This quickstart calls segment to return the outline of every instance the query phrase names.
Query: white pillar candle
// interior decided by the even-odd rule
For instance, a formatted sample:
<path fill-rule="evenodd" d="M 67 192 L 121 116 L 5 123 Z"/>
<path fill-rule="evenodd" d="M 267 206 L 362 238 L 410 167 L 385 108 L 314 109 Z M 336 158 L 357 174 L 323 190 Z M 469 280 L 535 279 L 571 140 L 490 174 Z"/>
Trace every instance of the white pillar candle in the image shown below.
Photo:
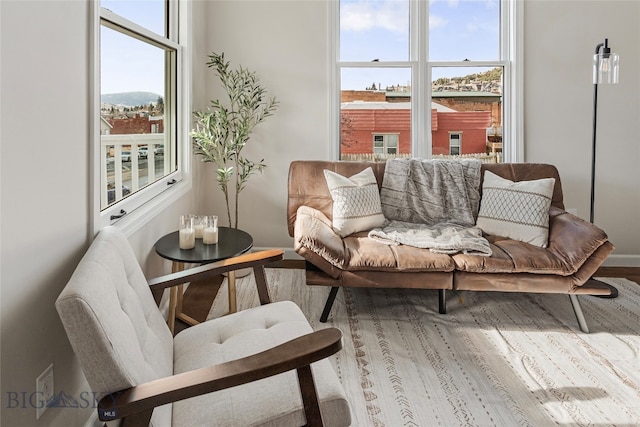
<path fill-rule="evenodd" d="M 190 228 L 184 228 L 179 231 L 179 245 L 180 249 L 191 249 L 195 247 L 195 231 Z"/>
<path fill-rule="evenodd" d="M 216 244 L 218 241 L 218 228 L 216 227 L 206 227 L 203 231 L 203 243 L 206 244 Z"/>
<path fill-rule="evenodd" d="M 195 238 L 203 238 L 203 236 L 204 224 L 203 224 L 199 222 L 197 223 L 196 223 L 194 227 L 195 229 Z"/>

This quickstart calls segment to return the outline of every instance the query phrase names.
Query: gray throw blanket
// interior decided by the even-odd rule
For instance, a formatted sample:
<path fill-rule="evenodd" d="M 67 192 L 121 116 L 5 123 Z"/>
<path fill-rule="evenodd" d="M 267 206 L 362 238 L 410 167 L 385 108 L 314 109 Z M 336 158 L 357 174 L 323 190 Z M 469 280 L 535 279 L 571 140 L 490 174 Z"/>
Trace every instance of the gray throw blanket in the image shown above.
<path fill-rule="evenodd" d="M 388 244 L 404 244 L 423 248 L 428 247 L 433 250 L 446 253 L 465 252 L 488 256 L 492 254 L 489 244 L 475 225 L 475 221 L 480 203 L 479 191 L 481 162 L 475 159 L 451 160 L 389 159 L 386 164 L 381 193 L 382 212 L 389 223 L 382 229 L 373 229 L 368 236 L 377 241 Z"/>
<path fill-rule="evenodd" d="M 386 219 L 422 224 L 432 225 L 443 222 L 459 223 L 465 225 L 474 226 L 479 206 L 480 198 L 479 191 L 481 162 L 476 159 L 452 160 L 389 159 L 386 164 L 381 191 L 382 211 Z"/>

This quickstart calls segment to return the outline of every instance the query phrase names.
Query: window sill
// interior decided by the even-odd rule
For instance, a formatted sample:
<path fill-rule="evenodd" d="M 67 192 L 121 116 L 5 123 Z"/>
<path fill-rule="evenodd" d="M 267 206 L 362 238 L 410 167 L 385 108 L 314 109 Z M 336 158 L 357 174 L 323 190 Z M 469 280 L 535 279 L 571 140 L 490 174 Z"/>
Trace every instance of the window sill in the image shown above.
<path fill-rule="evenodd" d="M 163 192 L 129 213 L 120 219 L 114 221 L 110 224 L 115 226 L 121 230 L 128 238 L 148 224 L 169 207 L 191 191 L 192 185 L 190 179 L 185 179 L 173 185 L 171 190 Z M 96 229 L 94 234 L 100 230 Z"/>

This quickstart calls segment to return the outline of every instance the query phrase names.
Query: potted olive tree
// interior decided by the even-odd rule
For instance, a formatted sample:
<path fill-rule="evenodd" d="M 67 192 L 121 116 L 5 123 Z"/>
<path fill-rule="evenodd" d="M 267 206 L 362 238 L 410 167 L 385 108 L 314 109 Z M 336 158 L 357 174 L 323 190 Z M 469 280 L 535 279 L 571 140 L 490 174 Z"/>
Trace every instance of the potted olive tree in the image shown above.
<path fill-rule="evenodd" d="M 225 61 L 224 54 L 213 53 L 209 55 L 208 67 L 213 69 L 227 95 L 225 100 L 213 99 L 207 110 L 194 112 L 196 128 L 191 131 L 195 153 L 202 157 L 202 161 L 213 163 L 216 168 L 216 180 L 225 197 L 229 227 L 238 228 L 239 195 L 253 174 L 260 173 L 266 166 L 263 159 L 259 161 L 250 160 L 243 155 L 243 150 L 248 142 L 255 126 L 274 114 L 279 102 L 273 97 L 268 99 L 266 89 L 261 85 L 257 74 L 241 66 L 235 69 L 231 68 L 229 61 Z M 232 222 L 231 203 L 233 203 L 234 221 Z"/>

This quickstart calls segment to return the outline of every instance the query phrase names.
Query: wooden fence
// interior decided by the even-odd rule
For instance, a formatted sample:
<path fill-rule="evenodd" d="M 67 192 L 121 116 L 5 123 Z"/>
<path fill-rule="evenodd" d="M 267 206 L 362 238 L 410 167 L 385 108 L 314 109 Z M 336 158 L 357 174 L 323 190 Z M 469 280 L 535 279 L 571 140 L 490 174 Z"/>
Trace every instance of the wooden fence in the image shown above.
<path fill-rule="evenodd" d="M 391 154 L 385 155 L 370 153 L 345 153 L 341 155 L 341 160 L 354 161 L 371 161 L 382 162 L 392 158 L 412 158 L 412 154 Z M 488 154 L 484 153 L 475 153 L 473 154 L 451 155 L 433 155 L 432 159 L 455 159 L 476 158 L 485 163 L 502 163 L 502 153 L 492 153 Z"/>

